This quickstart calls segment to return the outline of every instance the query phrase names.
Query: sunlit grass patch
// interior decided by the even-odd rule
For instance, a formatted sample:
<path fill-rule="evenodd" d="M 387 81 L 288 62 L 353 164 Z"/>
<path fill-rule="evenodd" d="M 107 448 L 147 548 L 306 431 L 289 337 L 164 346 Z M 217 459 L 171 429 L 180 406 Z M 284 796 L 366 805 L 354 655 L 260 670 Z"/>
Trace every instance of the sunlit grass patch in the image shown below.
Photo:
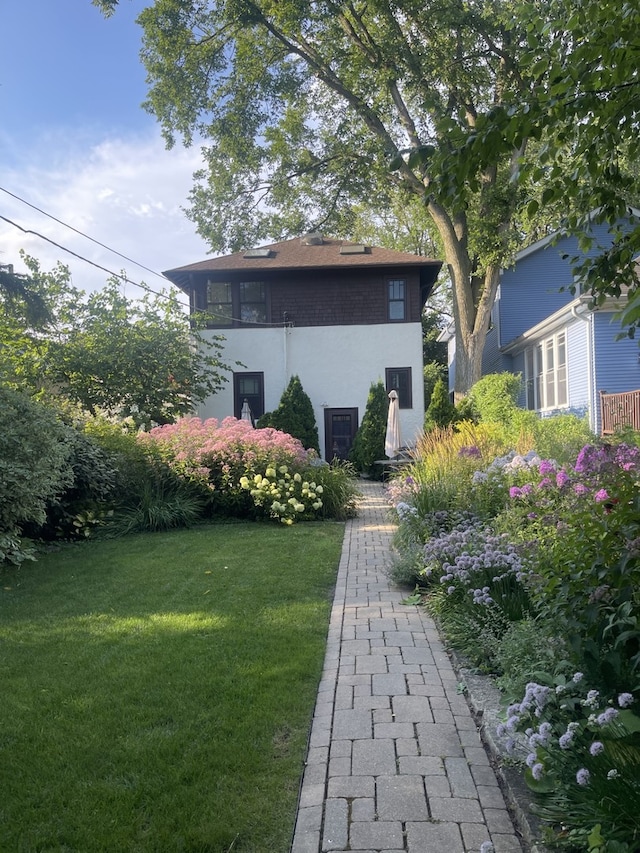
<path fill-rule="evenodd" d="M 0 851 L 188 851 L 278 853 L 288 849 L 307 737 L 322 665 L 332 592 L 344 528 L 334 523 L 285 528 L 257 525 L 227 525 L 83 544 L 45 555 L 36 563 L 2 576 L 0 595 L 0 790 Z"/>

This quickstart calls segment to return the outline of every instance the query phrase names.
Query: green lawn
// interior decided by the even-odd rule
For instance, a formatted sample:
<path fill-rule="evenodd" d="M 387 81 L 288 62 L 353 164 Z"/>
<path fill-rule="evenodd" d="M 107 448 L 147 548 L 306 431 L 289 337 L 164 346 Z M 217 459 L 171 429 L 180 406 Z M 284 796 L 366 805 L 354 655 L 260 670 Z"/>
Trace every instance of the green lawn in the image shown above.
<path fill-rule="evenodd" d="M 335 523 L 289 526 L 232 524 L 68 546 L 41 557 L 39 562 L 1 573 L 0 622 L 0 850 L 15 853 L 59 851 L 134 853 L 286 853 L 292 832 L 302 763 L 323 659 L 329 613 L 344 527 Z"/>

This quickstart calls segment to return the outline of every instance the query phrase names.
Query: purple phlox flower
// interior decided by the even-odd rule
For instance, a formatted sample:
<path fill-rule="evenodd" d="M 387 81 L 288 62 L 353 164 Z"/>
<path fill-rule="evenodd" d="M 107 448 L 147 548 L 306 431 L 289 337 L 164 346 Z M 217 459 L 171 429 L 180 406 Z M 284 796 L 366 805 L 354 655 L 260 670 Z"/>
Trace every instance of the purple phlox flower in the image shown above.
<path fill-rule="evenodd" d="M 618 703 L 619 707 L 624 708 L 630 707 L 634 702 L 634 697 L 632 693 L 624 692 L 626 693 L 621 693 L 618 697 Z"/>
<path fill-rule="evenodd" d="M 482 456 L 480 449 L 476 446 L 467 446 L 460 448 L 458 455 L 460 457 L 478 458 Z"/>
<path fill-rule="evenodd" d="M 521 490 L 521 495 L 528 495 L 532 493 L 533 491 L 533 485 L 530 483 L 526 483 L 521 487 L 520 492 Z"/>
<path fill-rule="evenodd" d="M 594 741 L 591 745 L 589 749 L 590 754 L 595 757 L 600 754 L 604 751 L 604 744 L 599 741 Z"/>
<path fill-rule="evenodd" d="M 537 781 L 541 780 L 544 774 L 544 766 L 540 763 L 535 763 L 531 769 L 532 774 L 533 778 Z"/>
<path fill-rule="evenodd" d="M 598 490 L 594 496 L 594 500 L 599 503 L 609 500 L 609 495 L 605 488 Z"/>
<path fill-rule="evenodd" d="M 586 768 L 580 768 L 576 774 L 576 780 L 578 784 L 583 787 L 588 786 L 590 779 L 590 771 Z"/>
<path fill-rule="evenodd" d="M 410 476 L 406 476 L 405 480 L 405 484 L 411 486 L 415 484 L 415 480 Z"/>
<path fill-rule="evenodd" d="M 583 495 L 588 493 L 589 491 L 588 487 L 581 483 L 576 483 L 573 487 L 575 493 L 579 495 Z"/>
<path fill-rule="evenodd" d="M 539 489 L 543 489 L 548 487 L 552 484 L 550 479 L 549 477 L 545 477 L 539 482 L 538 487 Z"/>
<path fill-rule="evenodd" d="M 539 465 L 539 473 L 543 476 L 550 474 L 555 472 L 555 467 L 554 463 L 550 460 L 542 460 Z"/>
<path fill-rule="evenodd" d="M 530 512 L 532 513 L 528 513 L 527 518 L 532 520 L 537 518 L 537 514 L 534 512 Z"/>
<path fill-rule="evenodd" d="M 510 498 L 514 499 L 518 498 L 522 496 L 522 491 L 519 487 L 515 486 L 511 486 L 509 490 L 509 494 Z"/>
<path fill-rule="evenodd" d="M 620 712 L 615 708 L 611 707 L 605 710 L 604 712 L 597 716 L 597 722 L 601 727 L 611 722 L 617 718 Z"/>
<path fill-rule="evenodd" d="M 556 475 L 556 484 L 558 488 L 562 488 L 570 482 L 570 478 L 565 471 L 561 470 Z"/>

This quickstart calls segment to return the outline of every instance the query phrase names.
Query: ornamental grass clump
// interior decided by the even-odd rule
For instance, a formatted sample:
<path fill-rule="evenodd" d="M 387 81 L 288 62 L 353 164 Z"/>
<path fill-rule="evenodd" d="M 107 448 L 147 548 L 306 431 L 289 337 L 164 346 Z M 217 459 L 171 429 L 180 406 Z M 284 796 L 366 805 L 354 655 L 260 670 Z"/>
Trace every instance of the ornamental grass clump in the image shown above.
<path fill-rule="evenodd" d="M 507 749 L 513 749 L 518 735 L 526 753 L 525 780 L 536 796 L 535 811 L 554 828 L 557 835 L 571 842 L 570 849 L 608 851 L 612 853 L 635 853 L 640 843 L 640 820 L 637 812 L 640 795 L 640 703 L 633 693 L 626 691 L 608 696 L 589 688 L 582 671 L 570 677 L 539 674 L 538 679 L 527 684 L 523 699 L 508 706 L 506 721 L 498 727 L 498 735 L 506 740 Z"/>

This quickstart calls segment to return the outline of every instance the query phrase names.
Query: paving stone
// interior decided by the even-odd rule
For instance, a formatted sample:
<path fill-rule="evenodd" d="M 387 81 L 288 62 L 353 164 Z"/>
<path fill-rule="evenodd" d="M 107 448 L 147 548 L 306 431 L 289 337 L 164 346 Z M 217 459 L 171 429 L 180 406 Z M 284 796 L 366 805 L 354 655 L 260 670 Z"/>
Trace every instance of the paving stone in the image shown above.
<path fill-rule="evenodd" d="M 407 688 L 404 675 L 400 674 L 378 674 L 372 676 L 372 693 L 375 695 L 380 695 L 397 696 L 407 694 Z"/>
<path fill-rule="evenodd" d="M 465 797 L 478 799 L 478 792 L 467 762 L 465 758 L 458 758 L 448 757 L 444 759 L 445 768 L 451 787 L 452 793 L 454 797 Z"/>
<path fill-rule="evenodd" d="M 375 804 L 375 798 L 354 798 L 351 803 L 351 813 L 350 815 L 351 821 L 373 821 L 376 819 Z"/>
<path fill-rule="evenodd" d="M 505 807 L 505 801 L 501 790 L 499 787 L 477 786 L 478 795 L 483 809 L 492 808 L 500 809 Z"/>
<path fill-rule="evenodd" d="M 350 825 L 349 842 L 351 850 L 386 850 L 392 848 L 403 850 L 403 834 L 401 822 L 375 821 L 370 823 L 355 822 Z"/>
<path fill-rule="evenodd" d="M 374 723 L 374 738 L 392 738 L 390 739 L 402 738 L 407 739 L 414 736 L 414 725 L 411 723 L 405 723 L 392 722 L 388 723 Z"/>
<path fill-rule="evenodd" d="M 327 799 L 325 806 L 322 842 L 322 851 L 331 851 L 342 850 L 346 848 L 348 843 L 348 818 L 349 806 L 346 799 L 336 799 Z"/>
<path fill-rule="evenodd" d="M 353 742 L 352 765 L 352 771 L 355 776 L 364 775 L 390 775 L 396 773 L 396 755 L 393 739 L 371 739 L 369 740 L 357 740 Z"/>
<path fill-rule="evenodd" d="M 398 756 L 418 756 L 418 744 L 414 737 L 408 738 L 399 738 L 395 740 L 396 748 L 396 752 Z"/>
<path fill-rule="evenodd" d="M 350 799 L 358 797 L 374 797 L 375 789 L 374 780 L 373 776 L 357 776 L 341 777 L 340 776 L 329 779 L 327 786 L 327 797 L 342 797 L 346 799 Z"/>
<path fill-rule="evenodd" d="M 424 784 L 421 776 L 379 776 L 376 780 L 376 792 L 377 812 L 380 820 L 397 820 L 404 822 L 411 820 L 426 820 L 429 816 Z"/>
<path fill-rule="evenodd" d="M 426 822 L 410 822 L 406 823 L 407 843 L 407 849 L 412 853 L 466 853 L 459 827 L 456 822 L 440 823 L 434 823 Z"/>
<path fill-rule="evenodd" d="M 395 720 L 399 723 L 404 722 L 416 723 L 421 722 L 433 722 L 434 720 L 429 702 L 425 697 L 417 696 L 407 695 L 405 696 L 395 696 L 392 700 L 392 709 L 395 716 Z"/>
<path fill-rule="evenodd" d="M 416 727 L 422 755 L 463 757 L 463 750 L 458 737 L 457 730 L 454 726 L 435 723 L 418 723 Z"/>
<path fill-rule="evenodd" d="M 478 802 L 476 800 L 457 798 L 443 798 L 429 797 L 429 803 L 432 819 L 447 822 L 453 821 L 461 823 L 465 822 L 484 823 L 483 814 Z"/>
<path fill-rule="evenodd" d="M 419 755 L 412 756 L 402 755 L 398 760 L 400 773 L 412 775 L 431 776 L 445 776 L 444 761 L 438 757 Z"/>
<path fill-rule="evenodd" d="M 434 799 L 443 798 L 448 798 L 452 796 L 451 785 L 446 775 L 433 775 L 424 777 L 425 787 L 429 803 Z"/>
<path fill-rule="evenodd" d="M 336 710 L 333 722 L 333 738 L 346 739 L 364 738 L 371 737 L 371 714 L 363 710 Z"/>
<path fill-rule="evenodd" d="M 356 673 L 361 674 L 388 673 L 388 665 L 387 658 L 383 655 L 371 653 L 367 655 L 360 655 L 355 658 L 355 669 Z"/>

